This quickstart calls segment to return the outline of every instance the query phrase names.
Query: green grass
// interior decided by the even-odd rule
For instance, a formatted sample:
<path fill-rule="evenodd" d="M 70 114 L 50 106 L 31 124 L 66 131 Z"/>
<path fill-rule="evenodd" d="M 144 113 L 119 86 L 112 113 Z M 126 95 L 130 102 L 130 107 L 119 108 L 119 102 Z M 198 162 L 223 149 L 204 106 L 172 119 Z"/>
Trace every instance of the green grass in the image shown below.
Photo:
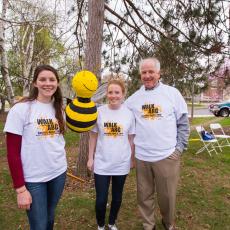
<path fill-rule="evenodd" d="M 230 117 L 222 119 L 219 123 L 223 126 L 230 126 Z"/>
<path fill-rule="evenodd" d="M 70 130 L 68 128 L 64 136 L 66 141 L 66 146 L 69 147 L 73 146 L 74 144 L 76 145 L 79 141 L 79 133 L 73 132 Z"/>
<path fill-rule="evenodd" d="M 219 123 L 223 126 L 230 126 L 230 117 L 225 118 L 221 117 L 197 117 L 193 118 L 193 119 L 191 123 L 191 127 L 192 126 L 200 125 L 205 126 L 209 129 L 209 124 L 212 123 Z"/>
<path fill-rule="evenodd" d="M 203 145 L 198 141 L 190 141 L 188 149 L 183 155 L 181 163 L 181 175 L 178 188 L 177 197 L 177 206 L 176 219 L 178 230 L 230 230 L 230 181 L 229 177 L 230 167 L 230 147 L 225 147 L 222 153 L 209 157 L 208 152 L 203 152 L 197 155 L 194 154 Z M 96 225 L 94 208 L 95 202 L 95 191 L 92 182 L 88 182 L 83 185 L 68 176 L 66 183 L 65 191 L 59 203 L 56 214 L 55 230 L 92 230 L 96 229 Z M 6 159 L 5 148 L 0 148 L 0 229 L 6 230 L 29 229 L 25 212 L 17 209 L 15 193 L 12 187 Z M 140 215 L 137 208 L 136 195 L 136 187 L 135 170 L 132 170 L 127 179 L 125 187 L 122 205 L 117 222 L 120 230 L 142 230 Z M 79 140 L 79 134 L 69 131 L 65 135 L 68 150 L 75 150 L 67 153 L 69 164 L 75 164 L 76 160 L 77 144 Z M 219 121 L 230 133 L 230 118 L 194 118 L 193 125 L 203 124 L 207 129 L 210 122 Z M 161 224 L 159 208 L 156 203 L 156 214 L 157 230 L 164 230 Z M 198 138 L 196 131 L 192 130 L 190 138 Z"/>
<path fill-rule="evenodd" d="M 207 108 L 207 104 L 198 103 L 194 103 L 194 108 Z M 192 107 L 192 103 L 187 103 L 188 107 Z"/>
<path fill-rule="evenodd" d="M 217 120 L 217 118 L 215 117 L 197 117 L 193 118 L 191 125 L 196 125 L 203 124 L 208 122 L 212 122 L 213 120 L 213 122 Z"/>
<path fill-rule="evenodd" d="M 4 127 L 4 125 L 1 121 L 0 123 L 0 132 L 2 132 Z"/>

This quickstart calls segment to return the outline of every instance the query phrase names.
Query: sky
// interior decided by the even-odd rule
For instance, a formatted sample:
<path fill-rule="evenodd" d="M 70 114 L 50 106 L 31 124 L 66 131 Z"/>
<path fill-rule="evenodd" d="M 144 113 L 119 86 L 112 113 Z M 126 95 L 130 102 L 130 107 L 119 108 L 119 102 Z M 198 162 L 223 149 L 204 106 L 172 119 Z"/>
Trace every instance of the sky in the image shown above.
<path fill-rule="evenodd" d="M 43 5 L 45 9 L 47 9 L 52 13 L 57 13 L 59 17 L 57 19 L 59 23 L 59 28 L 57 29 L 57 33 L 62 33 L 61 32 L 68 31 L 63 35 L 62 39 L 66 42 L 66 46 L 76 46 L 76 38 L 73 34 L 75 30 L 76 16 L 76 15 L 73 11 L 72 13 L 68 15 L 68 11 L 69 12 L 76 1 L 77 0 L 48 0 L 50 1 L 44 0 L 30 0 L 34 3 L 42 4 Z M 116 10 L 118 13 L 121 9 L 122 5 L 122 0 L 112 0 L 114 1 L 110 1 L 111 7 L 112 8 Z M 229 1 L 223 1 L 223 3 L 226 7 L 226 10 L 228 10 L 227 6 L 230 5 Z M 2 0 L 0 0 L 0 13 L 2 10 L 1 8 L 2 4 Z M 19 0 L 9 0 L 10 2 L 17 1 Z M 125 51 L 125 47 L 121 49 Z M 106 49 L 105 45 L 103 48 Z M 112 54 L 112 49 L 111 51 L 111 56 Z M 118 37 L 119 39 L 119 34 Z"/>

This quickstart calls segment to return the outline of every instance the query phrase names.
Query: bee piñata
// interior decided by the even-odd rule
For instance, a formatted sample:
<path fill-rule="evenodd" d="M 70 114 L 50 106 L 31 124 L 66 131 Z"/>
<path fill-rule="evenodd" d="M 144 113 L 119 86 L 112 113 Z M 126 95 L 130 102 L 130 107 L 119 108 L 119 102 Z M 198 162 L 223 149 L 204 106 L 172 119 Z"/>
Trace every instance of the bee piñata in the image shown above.
<path fill-rule="evenodd" d="M 98 85 L 98 82 L 96 76 L 92 73 L 88 71 L 81 71 L 75 75 L 72 81 L 72 85 L 74 90 L 76 91 L 77 97 L 72 102 L 67 105 L 65 110 L 66 114 L 66 122 L 68 127 L 72 130 L 76 132 L 85 132 L 90 130 L 95 124 L 97 120 L 97 109 L 95 104 L 91 99 L 91 98 L 97 89 Z"/>

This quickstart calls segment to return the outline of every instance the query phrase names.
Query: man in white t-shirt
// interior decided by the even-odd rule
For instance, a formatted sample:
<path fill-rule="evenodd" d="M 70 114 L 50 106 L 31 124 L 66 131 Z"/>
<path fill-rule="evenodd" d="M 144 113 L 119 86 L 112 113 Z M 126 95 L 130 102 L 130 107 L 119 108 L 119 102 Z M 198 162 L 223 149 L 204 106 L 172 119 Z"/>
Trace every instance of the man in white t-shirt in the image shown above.
<path fill-rule="evenodd" d="M 136 135 L 134 141 L 135 146 L 137 178 L 137 193 L 138 205 L 143 221 L 143 226 L 145 230 L 156 230 L 154 215 L 154 193 L 156 189 L 162 220 L 162 224 L 166 230 L 175 230 L 175 215 L 176 191 L 179 177 L 180 163 L 180 157 L 187 144 L 189 133 L 189 126 L 187 106 L 181 94 L 176 88 L 162 84 L 159 80 L 160 78 L 160 62 L 155 58 L 149 58 L 141 60 L 139 68 L 143 86 L 126 100 L 126 104 L 134 113 L 136 121 Z"/>

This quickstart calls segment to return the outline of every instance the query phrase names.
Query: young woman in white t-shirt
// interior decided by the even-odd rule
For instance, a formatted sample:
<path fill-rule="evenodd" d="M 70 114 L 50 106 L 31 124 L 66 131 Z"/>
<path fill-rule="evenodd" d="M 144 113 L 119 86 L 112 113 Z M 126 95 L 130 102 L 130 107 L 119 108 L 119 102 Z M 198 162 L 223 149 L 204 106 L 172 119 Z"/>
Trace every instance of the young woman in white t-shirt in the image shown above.
<path fill-rule="evenodd" d="M 65 128 L 65 123 L 63 115 L 63 110 L 62 95 L 59 86 L 59 79 L 57 71 L 52 67 L 48 65 L 40 65 L 35 70 L 30 95 L 24 98 L 13 106 L 8 114 L 4 130 L 6 132 L 7 152 L 8 162 L 15 190 L 16 190 L 18 207 L 27 211 L 30 227 L 31 230 L 38 230 L 53 229 L 55 209 L 63 191 L 65 182 L 67 165 L 65 150 L 65 142 L 63 136 Z"/>
<path fill-rule="evenodd" d="M 98 226 L 98 230 L 105 230 L 105 217 L 110 181 L 112 181 L 112 197 L 108 227 L 111 230 L 116 230 L 118 229 L 115 223 L 121 205 L 123 189 L 126 177 L 134 163 L 134 147 L 133 140 L 135 132 L 135 120 L 133 114 L 126 106 L 122 104 L 125 93 L 125 87 L 124 82 L 120 78 L 112 79 L 108 82 L 107 91 L 107 95 L 108 104 L 98 107 L 98 117 L 96 125 L 90 132 L 89 147 L 89 155 L 87 165 L 88 169 L 94 172 L 95 185 L 96 191 L 96 217 Z"/>

